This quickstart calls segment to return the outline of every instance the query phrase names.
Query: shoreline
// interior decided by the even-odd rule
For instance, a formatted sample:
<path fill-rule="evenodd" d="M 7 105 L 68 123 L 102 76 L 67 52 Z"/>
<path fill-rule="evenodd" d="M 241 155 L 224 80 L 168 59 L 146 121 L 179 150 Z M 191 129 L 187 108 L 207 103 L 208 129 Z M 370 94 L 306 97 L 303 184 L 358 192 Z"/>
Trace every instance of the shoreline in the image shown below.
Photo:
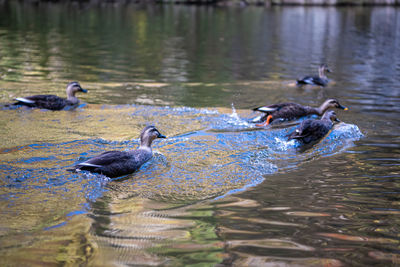
<path fill-rule="evenodd" d="M 86 0 L 82 1 L 72 0 L 17 0 L 20 2 L 37 5 L 41 3 L 51 3 L 55 4 L 64 3 L 70 3 L 74 5 L 103 5 L 126 4 L 151 5 L 195 5 L 202 6 L 235 7 L 258 6 L 262 7 L 281 6 L 299 6 L 310 7 L 314 6 L 321 7 L 395 7 L 400 6 L 400 0 Z M 13 2 L 12 0 L 0 0 L 0 5 L 2 5 Z"/>

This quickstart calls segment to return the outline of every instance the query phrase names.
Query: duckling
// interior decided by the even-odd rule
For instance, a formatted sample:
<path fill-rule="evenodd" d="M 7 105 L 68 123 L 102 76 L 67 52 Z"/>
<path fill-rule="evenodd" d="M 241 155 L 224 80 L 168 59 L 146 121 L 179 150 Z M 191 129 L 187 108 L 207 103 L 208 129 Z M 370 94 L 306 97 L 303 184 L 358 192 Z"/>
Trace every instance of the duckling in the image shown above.
<path fill-rule="evenodd" d="M 55 95 L 35 95 L 26 97 L 22 97 L 16 98 L 17 102 L 12 105 L 22 105 L 34 108 L 46 109 L 51 110 L 57 110 L 68 109 L 77 107 L 79 103 L 79 99 L 75 96 L 76 92 L 80 92 L 87 93 L 87 90 L 83 89 L 78 82 L 70 82 L 67 86 L 66 91 L 67 95 L 67 99 L 62 98 Z"/>
<path fill-rule="evenodd" d="M 341 122 L 337 119 L 335 111 L 329 110 L 323 114 L 322 119 L 309 119 L 304 121 L 297 127 L 295 131 L 288 135 L 288 140 L 295 139 L 299 140 L 303 144 L 308 144 L 317 141 L 323 137 L 332 129 L 333 125 L 332 121 Z"/>
<path fill-rule="evenodd" d="M 264 121 L 262 124 L 257 124 L 257 126 L 265 126 L 269 124 L 274 120 L 278 119 L 282 119 L 291 120 L 306 116 L 315 114 L 321 116 L 324 112 L 330 108 L 337 108 L 345 110 L 348 110 L 348 108 L 340 104 L 337 99 L 327 99 L 320 107 L 316 108 L 308 106 L 304 106 L 296 103 L 282 103 L 265 106 L 258 107 L 253 109 L 253 111 L 259 111 L 266 114 L 259 120 Z M 258 121 L 253 120 L 254 123 Z"/>
<path fill-rule="evenodd" d="M 142 131 L 140 135 L 140 145 L 138 149 L 125 152 L 123 151 L 108 151 L 94 157 L 84 162 L 78 164 L 72 169 L 68 169 L 71 171 L 77 171 L 84 170 L 105 175 L 112 178 L 132 173 L 139 169 L 143 164 L 152 158 L 152 154 L 151 143 L 157 138 L 167 138 L 163 135 L 153 126 L 147 126 Z"/>
<path fill-rule="evenodd" d="M 314 85 L 318 85 L 323 87 L 327 85 L 329 81 L 326 75 L 324 74 L 327 72 L 331 72 L 331 71 L 326 64 L 323 64 L 319 66 L 318 71 L 319 75 L 318 77 L 314 76 L 306 76 L 303 78 L 299 80 L 298 79 L 296 83 L 298 86 L 307 85 L 305 84 Z"/>

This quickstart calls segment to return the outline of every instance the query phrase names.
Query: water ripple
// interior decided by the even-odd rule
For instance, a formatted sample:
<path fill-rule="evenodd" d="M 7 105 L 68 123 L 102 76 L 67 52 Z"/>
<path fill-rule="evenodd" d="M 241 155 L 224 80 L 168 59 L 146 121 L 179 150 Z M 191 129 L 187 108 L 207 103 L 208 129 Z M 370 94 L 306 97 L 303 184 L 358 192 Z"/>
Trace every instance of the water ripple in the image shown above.
<path fill-rule="evenodd" d="M 296 168 L 305 161 L 338 153 L 363 136 L 356 125 L 341 123 L 335 126 L 329 135 L 311 149 L 303 153 L 298 153 L 299 144 L 295 141 L 287 141 L 286 136 L 295 127 L 272 127 L 268 129 L 255 129 L 253 125 L 241 118 L 233 107 L 231 115 L 204 109 L 136 106 L 135 116 L 147 114 L 160 117 L 174 115 L 176 126 L 189 119 L 193 120 L 193 115 L 202 114 L 197 119 L 208 123 L 207 129 L 183 133 L 161 141 L 157 141 L 153 144 L 155 155 L 151 162 L 145 164 L 139 172 L 122 178 L 122 183 L 131 191 L 146 197 L 168 199 L 176 201 L 190 201 L 223 196 L 242 191 L 249 187 L 259 184 L 269 175 L 281 169 Z M 11 157 L 0 166 L 8 180 L 3 180 L 6 186 L 20 188 L 32 185 L 32 181 L 37 181 L 35 188 L 61 188 L 67 186 L 67 182 L 76 181 L 78 175 L 65 173 L 66 168 L 107 150 L 127 150 L 136 148 L 138 140 L 134 139 L 117 141 L 100 138 L 77 140 L 54 144 L 50 143 L 32 144 L 11 149 L 3 149 L 3 153 L 10 156 L 14 153 L 23 153 L 25 157 Z M 84 176 L 87 182 L 84 186 L 86 198 L 93 200 L 102 194 L 94 192 L 110 180 L 86 172 Z M 118 110 L 124 112 L 130 106 Z M 105 117 L 99 113 L 100 118 Z"/>

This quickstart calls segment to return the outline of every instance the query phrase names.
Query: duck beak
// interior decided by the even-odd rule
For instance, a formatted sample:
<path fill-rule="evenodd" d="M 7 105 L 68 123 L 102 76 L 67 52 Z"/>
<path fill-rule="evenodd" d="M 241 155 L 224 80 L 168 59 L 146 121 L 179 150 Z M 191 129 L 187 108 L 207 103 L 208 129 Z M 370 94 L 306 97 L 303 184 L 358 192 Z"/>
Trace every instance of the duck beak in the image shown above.
<path fill-rule="evenodd" d="M 338 122 L 342 122 L 337 118 L 335 118 L 334 121 Z"/>
<path fill-rule="evenodd" d="M 332 71 L 328 68 L 327 67 L 326 72 L 331 73 Z"/>
<path fill-rule="evenodd" d="M 81 87 L 79 91 L 85 93 L 89 92 L 88 91 L 88 90 L 82 88 Z"/>
<path fill-rule="evenodd" d="M 161 134 L 160 132 L 158 136 L 156 137 L 158 138 L 166 138 L 166 136 Z"/>
<path fill-rule="evenodd" d="M 339 104 L 338 108 L 345 110 L 348 110 L 348 108 Z"/>

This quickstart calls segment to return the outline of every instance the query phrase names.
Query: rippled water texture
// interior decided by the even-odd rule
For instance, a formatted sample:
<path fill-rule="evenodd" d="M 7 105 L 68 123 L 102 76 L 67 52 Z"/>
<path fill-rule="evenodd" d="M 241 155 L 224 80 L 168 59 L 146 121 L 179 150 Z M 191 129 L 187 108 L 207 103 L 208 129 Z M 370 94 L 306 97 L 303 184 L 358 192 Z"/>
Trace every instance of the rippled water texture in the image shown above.
<path fill-rule="evenodd" d="M 400 51 L 400 14 L 397 8 L 356 8 L 288 7 L 215 8 L 211 7 L 107 4 L 103 6 L 84 4 L 25 4 L 12 1 L 0 4 L 0 182 L 0 257 L 6 266 L 82 265 L 97 266 L 217 266 L 395 266 L 399 264 L 399 157 Z M 263 104 L 290 101 L 316 106 L 332 96 L 348 107 L 350 111 L 336 111 L 341 121 L 320 142 L 305 150 L 295 141 L 287 141 L 286 136 L 302 121 L 275 123 L 262 129 L 249 122 L 258 115 L 250 109 Z M 127 150 L 137 148 L 140 130 L 151 123 L 169 138 L 156 140 L 153 145 L 154 157 L 135 173 L 116 179 L 86 172 L 74 173 L 66 171 L 75 164 L 108 150 Z M 90 93 L 78 96 L 83 103 L 76 110 L 55 112 L 6 106 L 17 96 L 52 93 L 65 97 L 65 85 L 75 79 Z M 320 62 L 326 62 L 333 71 L 327 88 L 312 87 L 298 88 L 292 83 L 302 75 L 315 73 Z"/>

